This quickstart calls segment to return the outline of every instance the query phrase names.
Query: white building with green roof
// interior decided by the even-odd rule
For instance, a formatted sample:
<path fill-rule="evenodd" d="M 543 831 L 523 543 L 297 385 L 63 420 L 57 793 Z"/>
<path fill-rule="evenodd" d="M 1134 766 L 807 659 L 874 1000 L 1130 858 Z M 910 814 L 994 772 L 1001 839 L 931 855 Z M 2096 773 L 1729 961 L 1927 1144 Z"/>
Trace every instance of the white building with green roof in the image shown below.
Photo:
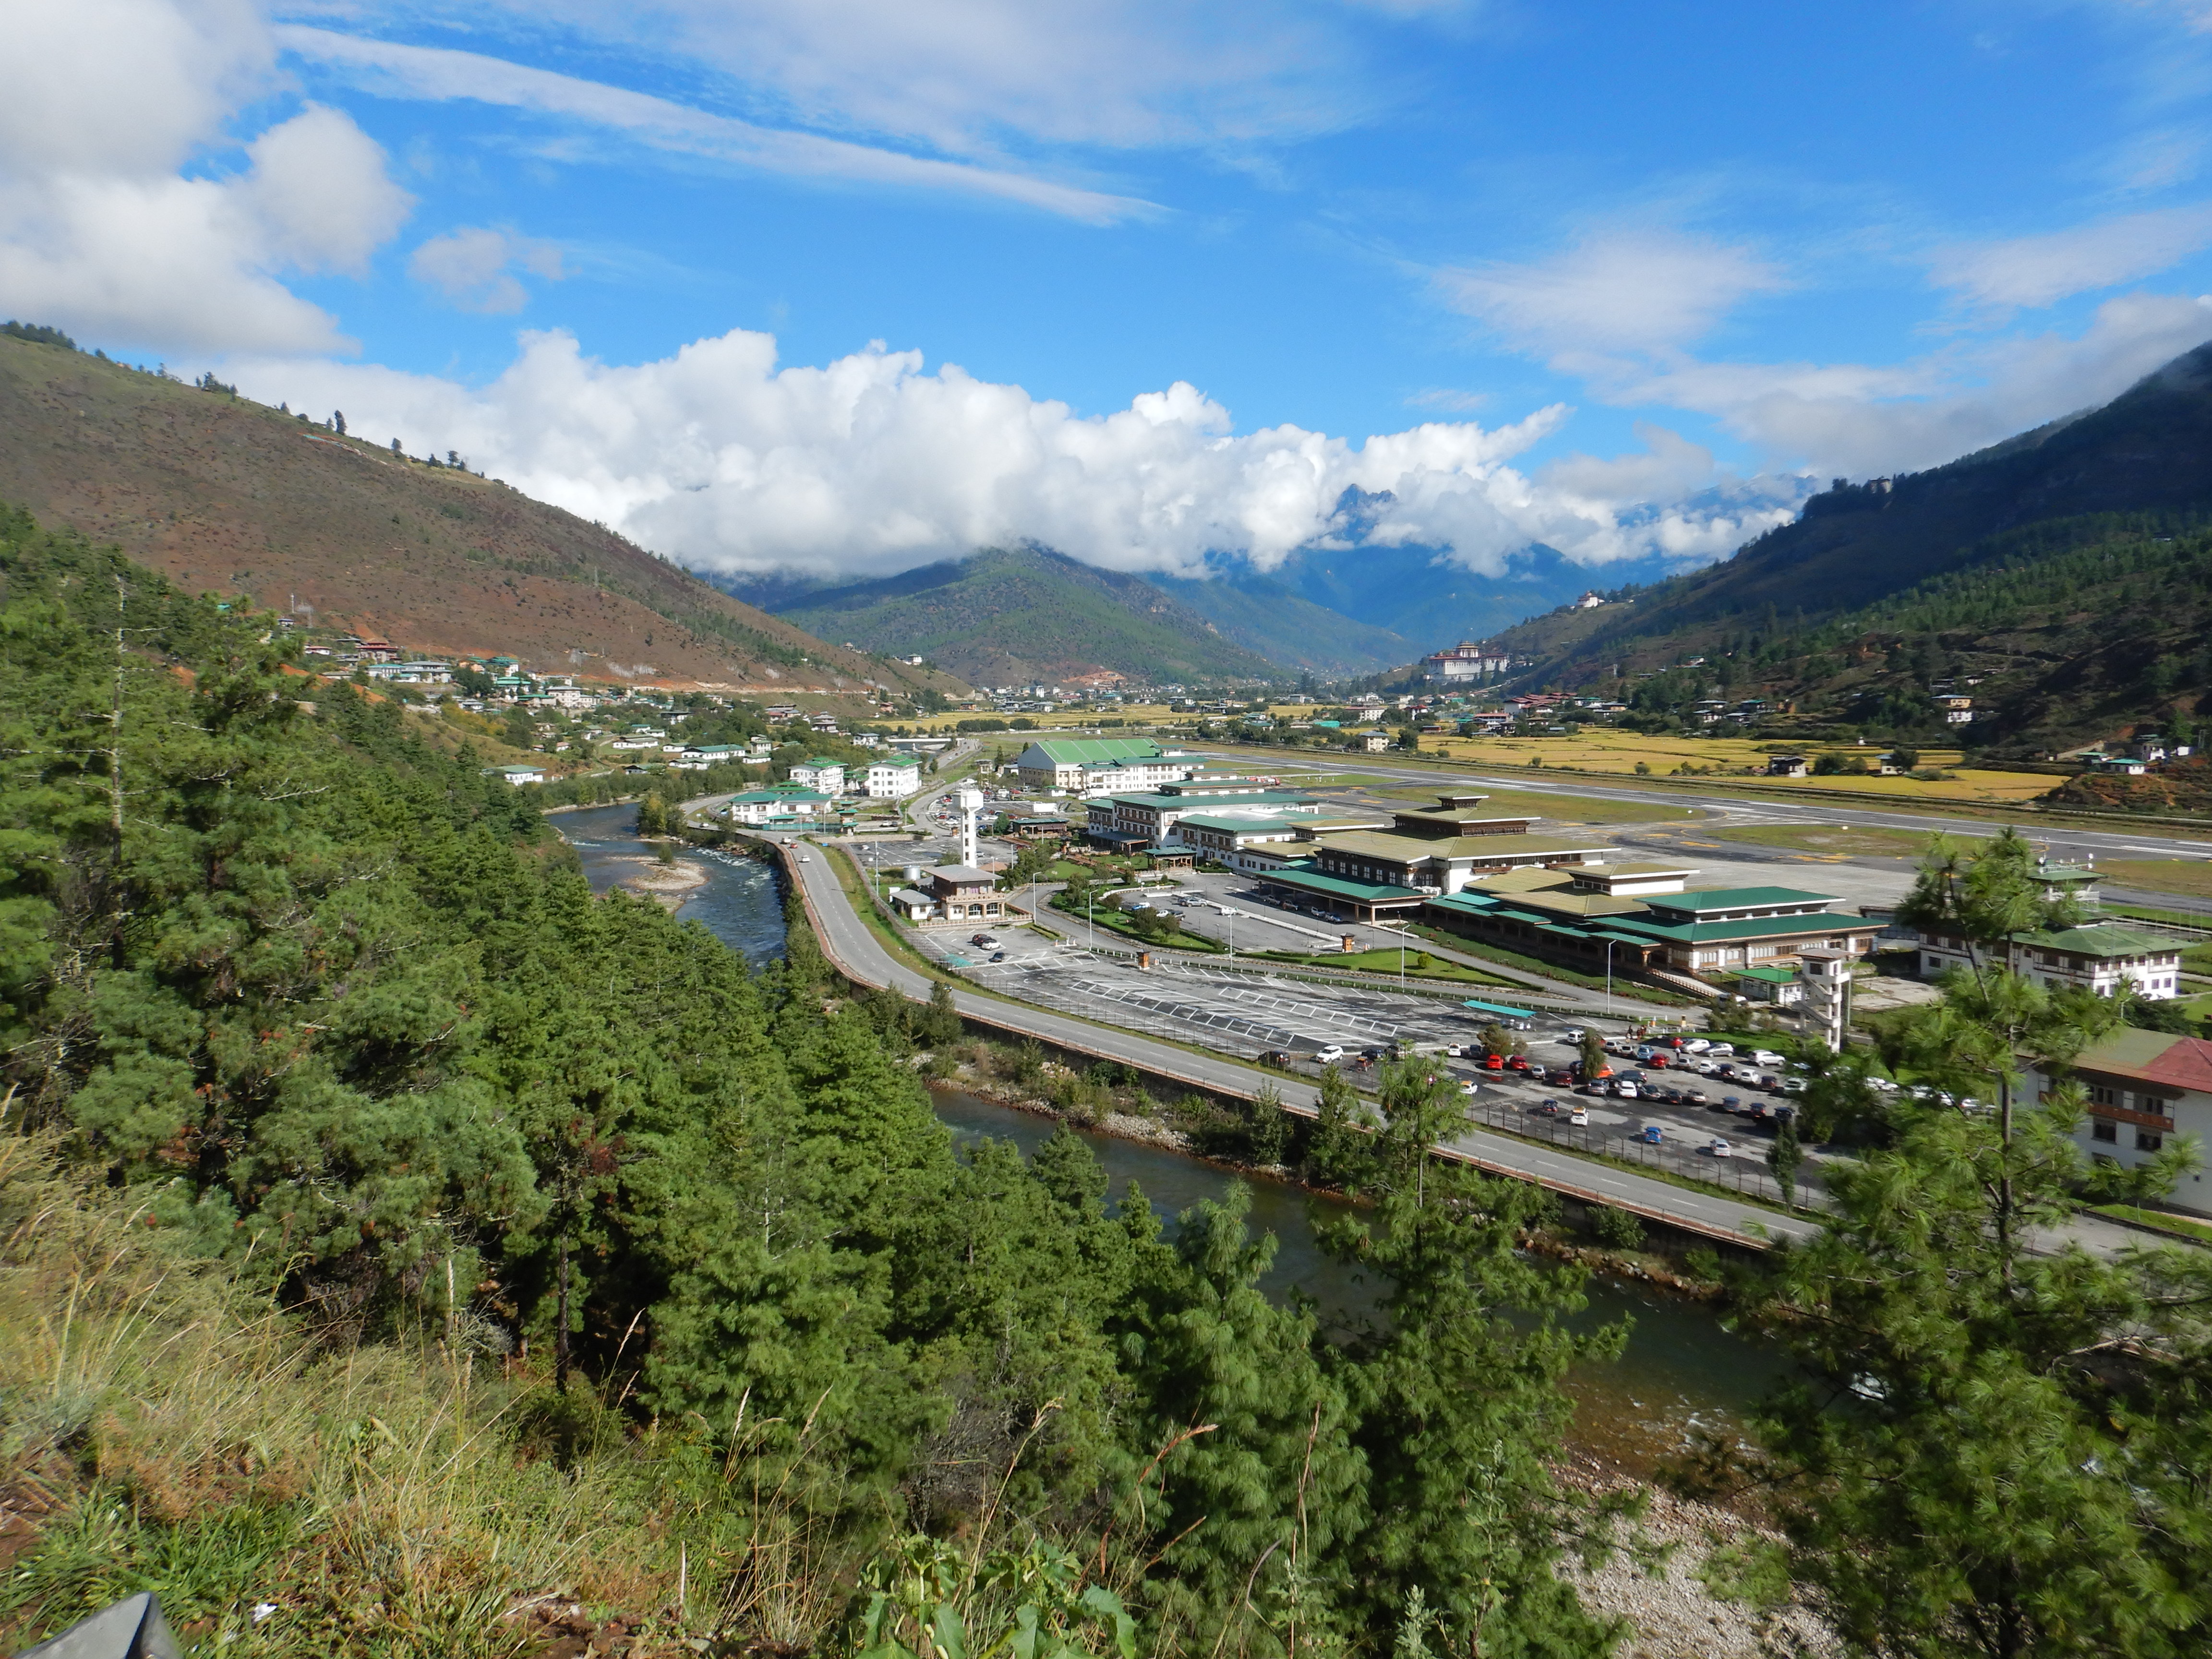
<path fill-rule="evenodd" d="M 1094 794 L 1148 788 L 1188 778 L 1198 766 L 1192 757 L 1167 755 L 1153 739 L 1122 738 L 1050 738 L 1034 740 L 1015 762 L 1024 788 Z"/>
<path fill-rule="evenodd" d="M 789 781 L 808 789 L 819 791 L 832 797 L 844 791 L 846 773 L 843 763 L 826 757 L 817 757 L 793 764 L 789 769 Z"/>

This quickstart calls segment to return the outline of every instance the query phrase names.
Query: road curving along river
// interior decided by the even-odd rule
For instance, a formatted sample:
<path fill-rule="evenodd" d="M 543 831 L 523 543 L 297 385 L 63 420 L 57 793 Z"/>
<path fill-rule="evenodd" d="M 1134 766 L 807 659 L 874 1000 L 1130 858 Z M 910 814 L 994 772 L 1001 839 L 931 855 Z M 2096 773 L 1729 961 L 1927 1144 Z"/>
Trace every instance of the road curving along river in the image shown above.
<path fill-rule="evenodd" d="M 1782 1362 L 1771 1350 L 1729 1330 L 1711 1307 L 1627 1281 L 1597 1277 L 1577 1324 L 1591 1326 L 1627 1317 L 1632 1332 L 1620 1361 L 1580 1367 L 1569 1381 L 1577 1406 L 1575 1447 L 1638 1474 L 1648 1474 L 1700 1429 L 1723 1430 L 1781 1373 Z M 1341 1201 L 1284 1182 L 1254 1178 L 1163 1146 L 1086 1132 L 1117 1198 L 1133 1180 L 1168 1224 L 1201 1200 L 1220 1199 L 1236 1179 L 1245 1179 L 1252 1192 L 1249 1225 L 1276 1237 L 1276 1256 L 1265 1285 L 1273 1294 L 1311 1296 L 1324 1317 L 1357 1315 L 1368 1296 L 1357 1275 L 1325 1255 L 1316 1231 Z M 755 965 L 780 954 L 785 933 L 780 880 L 771 867 L 753 860 L 694 850 L 679 855 L 706 875 L 675 912 L 680 920 L 698 921 Z M 602 892 L 653 867 L 653 854 L 634 836 L 635 806 L 616 805 L 556 814 L 551 821 L 576 849 L 594 891 Z M 959 1143 L 1000 1138 L 1030 1153 L 1055 1127 L 1054 1121 L 957 1091 L 932 1089 L 936 1110 Z"/>

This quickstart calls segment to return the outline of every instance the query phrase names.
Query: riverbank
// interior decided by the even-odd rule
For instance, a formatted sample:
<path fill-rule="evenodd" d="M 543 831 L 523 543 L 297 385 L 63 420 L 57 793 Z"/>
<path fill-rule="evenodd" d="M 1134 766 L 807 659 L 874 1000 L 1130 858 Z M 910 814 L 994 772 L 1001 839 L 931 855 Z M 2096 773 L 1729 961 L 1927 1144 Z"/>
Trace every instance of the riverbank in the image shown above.
<path fill-rule="evenodd" d="M 1635 1632 L 1617 1651 L 1617 1659 L 1765 1659 L 1781 1653 L 1795 1659 L 1827 1659 L 1844 1651 L 1833 1632 L 1809 1609 L 1793 1601 L 1771 1607 L 1717 1595 L 1713 1585 L 1730 1582 L 1735 1553 L 1782 1540 L 1774 1530 L 1729 1510 L 1682 1498 L 1586 1455 L 1570 1455 L 1554 1472 L 1570 1487 L 1601 1497 L 1631 1487 L 1642 1494 L 1645 1504 L 1635 1528 L 1657 1557 L 1619 1552 L 1593 1570 L 1571 1562 L 1562 1572 L 1595 1613 L 1630 1622 Z"/>
<path fill-rule="evenodd" d="M 680 859 L 665 865 L 654 858 L 629 857 L 607 860 L 611 863 L 638 866 L 635 873 L 617 876 L 612 885 L 651 900 L 672 915 L 711 879 L 706 869 L 696 862 Z"/>

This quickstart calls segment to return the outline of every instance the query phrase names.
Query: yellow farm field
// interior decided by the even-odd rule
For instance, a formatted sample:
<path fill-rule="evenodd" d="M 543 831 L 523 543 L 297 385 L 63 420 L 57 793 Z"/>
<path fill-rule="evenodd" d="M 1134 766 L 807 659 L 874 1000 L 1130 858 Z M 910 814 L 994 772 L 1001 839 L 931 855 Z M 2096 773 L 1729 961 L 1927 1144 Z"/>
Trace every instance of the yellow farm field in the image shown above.
<path fill-rule="evenodd" d="M 1656 736 L 1603 730 L 1565 737 L 1494 738 L 1425 738 L 1424 750 L 1494 767 L 1526 766 L 1533 758 L 1543 766 L 1632 774 L 1640 761 L 1653 776 L 1668 776 L 1684 766 L 1716 769 L 1717 773 L 1766 764 L 1766 746 L 1744 738 Z M 1802 781 L 1819 787 L 1893 799 L 2000 802 L 2021 801 L 2048 792 L 2055 780 L 2038 775 L 1969 769 L 1944 781 L 1924 781 L 1906 777 L 1832 775 Z M 1924 764 L 1948 770 L 1957 767 L 1958 751 L 1923 750 Z M 1741 775 L 1729 781 L 1746 787 L 1784 787 L 1799 781 Z M 1870 759 L 1877 750 L 1869 744 L 1863 751 Z M 1823 745 L 1811 745 L 1806 752 L 1818 754 Z"/>

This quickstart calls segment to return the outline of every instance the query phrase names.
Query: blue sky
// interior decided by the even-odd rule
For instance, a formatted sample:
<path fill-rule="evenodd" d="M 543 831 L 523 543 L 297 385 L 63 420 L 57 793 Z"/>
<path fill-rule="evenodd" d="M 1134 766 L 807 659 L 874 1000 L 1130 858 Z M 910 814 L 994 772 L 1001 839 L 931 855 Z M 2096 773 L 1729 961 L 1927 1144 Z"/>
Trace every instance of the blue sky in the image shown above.
<path fill-rule="evenodd" d="M 218 369 L 258 397 L 347 411 L 355 431 L 446 449 L 694 563 L 878 572 L 1025 534 L 1119 568 L 1186 569 L 1224 551 L 1265 562 L 1343 531 L 1332 514 L 1346 487 L 1391 494 L 1373 535 L 1440 547 L 1478 570 L 1539 538 L 1585 562 L 1716 557 L 1790 511 L 1809 477 L 1920 468 L 2105 397 L 2211 333 L 2212 4 L 2137 0 L 1807 7 L 1331 0 L 1267 5 L 892 0 L 258 7 L 246 0 L 84 0 L 23 10 L 9 27 L 53 72 L 0 117 L 0 312 L 57 323 L 120 355 Z"/>

